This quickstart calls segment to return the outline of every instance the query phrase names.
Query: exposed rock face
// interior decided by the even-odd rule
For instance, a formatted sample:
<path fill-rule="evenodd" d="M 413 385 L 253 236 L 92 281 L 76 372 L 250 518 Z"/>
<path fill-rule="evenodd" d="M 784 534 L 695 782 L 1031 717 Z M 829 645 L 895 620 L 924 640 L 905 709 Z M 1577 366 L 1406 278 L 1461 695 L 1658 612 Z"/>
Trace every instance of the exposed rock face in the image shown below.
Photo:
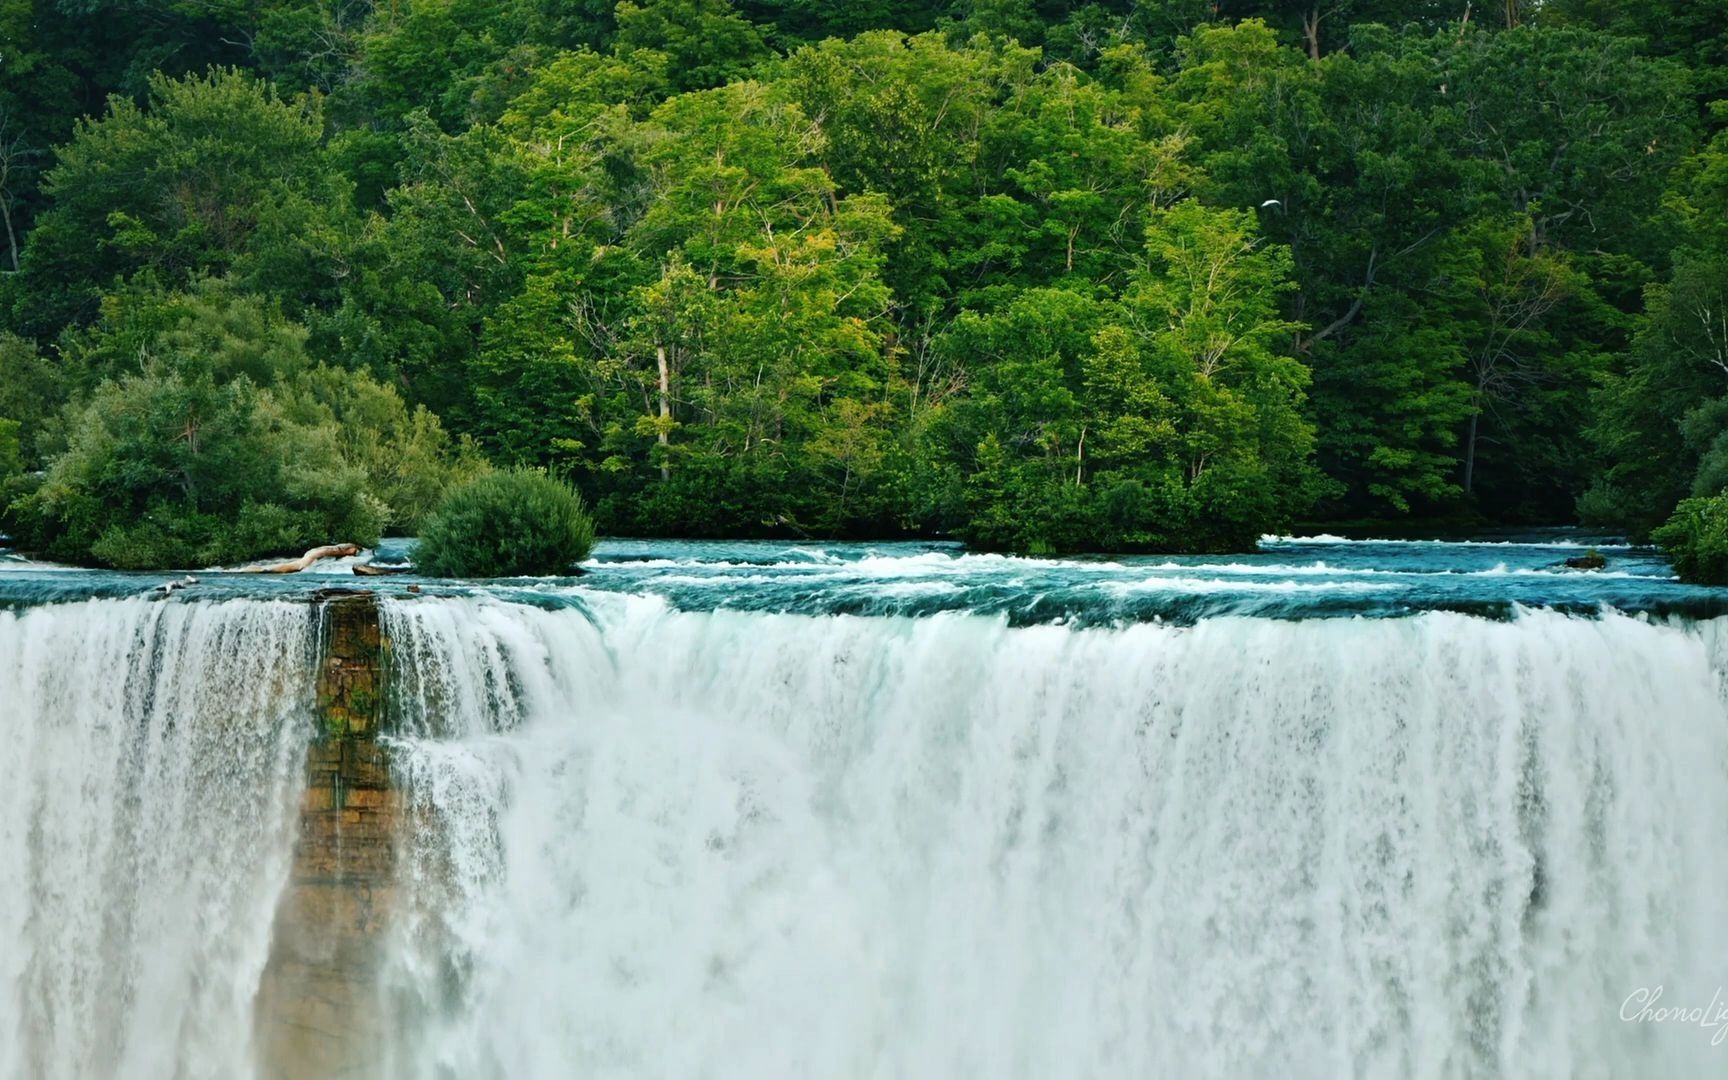
<path fill-rule="evenodd" d="M 393 787 L 387 750 L 376 741 L 384 725 L 385 664 L 390 645 L 382 635 L 375 598 L 368 593 L 334 598 L 325 604 L 327 641 L 316 692 L 321 730 L 308 752 L 299 834 L 291 877 L 276 915 L 271 956 L 257 998 L 258 1057 L 261 1075 L 288 1080 L 378 1074 L 384 1007 L 377 990 L 382 940 L 396 892 L 397 831 L 404 814 L 402 794 Z"/>

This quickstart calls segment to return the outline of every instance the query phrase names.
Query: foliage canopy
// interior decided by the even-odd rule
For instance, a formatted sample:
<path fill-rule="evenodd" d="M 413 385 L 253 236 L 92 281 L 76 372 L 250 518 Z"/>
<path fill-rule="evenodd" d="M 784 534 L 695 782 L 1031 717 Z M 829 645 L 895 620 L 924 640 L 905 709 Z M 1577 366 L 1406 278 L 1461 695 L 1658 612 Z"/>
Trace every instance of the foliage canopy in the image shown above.
<path fill-rule="evenodd" d="M 1303 519 L 1590 520 L 1648 535 L 1686 498 L 1711 498 L 1728 486 L 1728 224 L 1728 58 L 1721 0 L 1519 0 L 1485 9 L 1459 0 L 820 2 L 812 0 L 454 0 L 125 4 L 0 0 L 0 325 L 0 479 L 8 531 L 65 557 L 130 565 L 223 558 L 341 530 L 410 529 L 448 485 L 492 462 L 570 477 L 604 531 L 715 536 L 944 534 L 1015 551 L 1236 549 Z"/>

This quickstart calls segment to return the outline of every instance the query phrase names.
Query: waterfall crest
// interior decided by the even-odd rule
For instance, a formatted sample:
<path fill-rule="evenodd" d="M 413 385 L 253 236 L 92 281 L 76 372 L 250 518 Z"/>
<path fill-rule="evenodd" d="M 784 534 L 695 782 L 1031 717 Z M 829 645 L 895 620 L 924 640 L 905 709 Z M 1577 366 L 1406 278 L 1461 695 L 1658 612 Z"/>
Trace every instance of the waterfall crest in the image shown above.
<path fill-rule="evenodd" d="M 1728 890 L 1728 744 L 1720 628 L 1528 611 L 1505 623 L 1441 613 L 1397 620 L 1208 620 L 1190 628 L 1072 629 L 953 614 L 917 620 L 678 611 L 643 597 L 594 597 L 588 611 L 512 609 L 481 599 L 398 605 L 388 617 L 417 657 L 442 657 L 440 700 L 466 702 L 465 731 L 405 740 L 399 760 L 443 837 L 414 860 L 418 915 L 401 923 L 396 979 L 422 1011 L 404 1074 L 912 1077 L 1682 1075 L 1720 1063 L 1707 1031 L 1621 1022 L 1617 1011 L 1635 989 L 1665 984 L 1668 1002 L 1707 1005 L 1728 955 L 1718 899 Z M 461 973 L 434 998 L 412 992 L 436 971 Z"/>
<path fill-rule="evenodd" d="M 317 630 L 315 609 L 305 604 L 241 601 L 213 604 L 120 600 L 76 603 L 0 613 L 0 737 L 9 761 L 0 791 L 0 1078 L 234 1077 L 251 1069 L 252 998 L 266 960 L 274 908 L 287 872 L 293 807 L 311 713 Z"/>

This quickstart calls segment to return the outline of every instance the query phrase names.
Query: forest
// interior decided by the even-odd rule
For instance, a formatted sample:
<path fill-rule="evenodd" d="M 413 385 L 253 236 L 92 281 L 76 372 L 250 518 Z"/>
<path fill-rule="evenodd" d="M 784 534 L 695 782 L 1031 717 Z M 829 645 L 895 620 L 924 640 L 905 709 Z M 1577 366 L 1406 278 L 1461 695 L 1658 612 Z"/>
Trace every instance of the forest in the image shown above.
<path fill-rule="evenodd" d="M 121 567 L 200 565 L 414 530 L 446 489 L 493 469 L 540 469 L 579 488 L 603 534 L 872 538 L 949 535 L 980 548 L 1027 553 L 1240 550 L 1299 525 L 1372 522 L 1384 527 L 1581 522 L 1664 543 L 1687 577 L 1728 579 L 1728 0 L 620 0 L 0 0 L 0 532 L 55 559 Z"/>

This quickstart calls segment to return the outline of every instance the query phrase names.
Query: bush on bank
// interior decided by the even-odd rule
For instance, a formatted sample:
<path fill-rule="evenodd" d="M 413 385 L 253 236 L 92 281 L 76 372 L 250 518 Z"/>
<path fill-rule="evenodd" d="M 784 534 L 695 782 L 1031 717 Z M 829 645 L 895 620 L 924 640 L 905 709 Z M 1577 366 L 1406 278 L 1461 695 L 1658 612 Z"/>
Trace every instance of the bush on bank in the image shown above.
<path fill-rule="evenodd" d="M 1728 585 L 1728 493 L 1710 497 L 1692 498 L 1680 502 L 1668 522 L 1653 532 L 1653 539 L 1667 553 L 1680 577 L 1689 582 L 1708 585 Z"/>
<path fill-rule="evenodd" d="M 394 388 L 363 372 L 314 363 L 305 352 L 306 331 L 262 300 L 234 295 L 219 283 L 207 282 L 183 294 L 140 293 L 133 303 L 66 345 L 66 372 L 49 416 L 40 403 L 11 403 L 36 409 L 36 440 L 0 452 L 0 493 L 5 502 L 4 525 L 24 548 L 66 562 L 131 569 L 193 568 L 291 554 L 328 542 L 374 543 L 385 529 L 411 533 L 442 492 L 488 467 L 469 444 L 451 439 L 429 411 L 409 407 Z"/>
<path fill-rule="evenodd" d="M 418 571 L 426 575 L 475 578 L 567 574 L 591 552 L 594 542 L 594 527 L 578 492 L 566 484 L 537 471 L 516 470 L 485 475 L 454 490 L 424 519 L 413 558 Z"/>

